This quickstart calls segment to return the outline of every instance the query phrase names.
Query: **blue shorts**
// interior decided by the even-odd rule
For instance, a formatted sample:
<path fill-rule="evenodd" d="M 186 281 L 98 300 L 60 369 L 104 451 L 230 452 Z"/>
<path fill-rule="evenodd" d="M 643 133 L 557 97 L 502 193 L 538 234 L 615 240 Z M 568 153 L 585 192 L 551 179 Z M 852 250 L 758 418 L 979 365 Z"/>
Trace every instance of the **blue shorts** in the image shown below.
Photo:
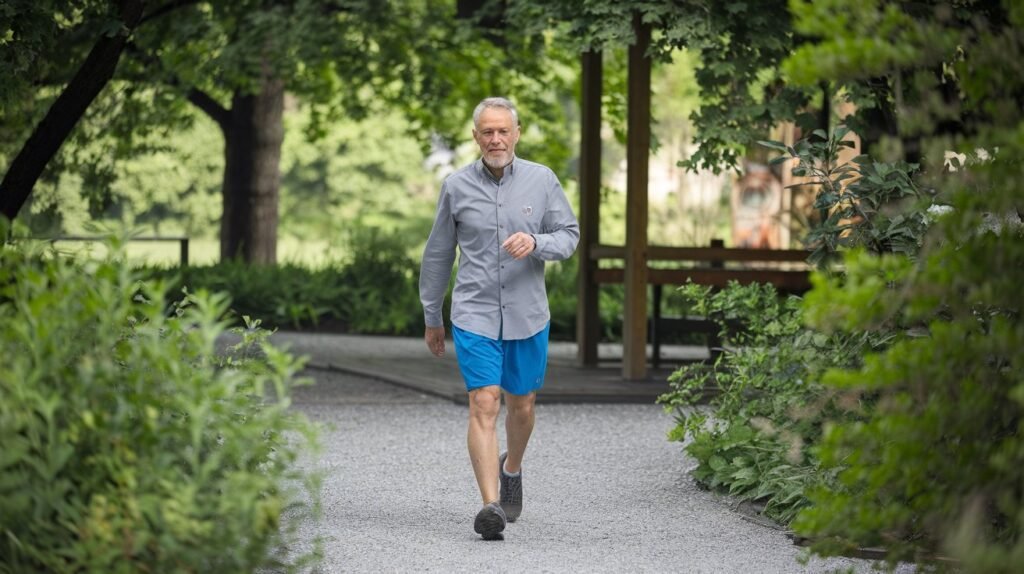
<path fill-rule="evenodd" d="M 536 391 L 543 386 L 547 360 L 550 322 L 542 331 L 526 339 L 518 340 L 495 340 L 463 330 L 453 325 L 452 329 L 456 353 L 460 370 L 468 392 L 486 386 L 498 385 L 509 394 L 524 396 Z"/>

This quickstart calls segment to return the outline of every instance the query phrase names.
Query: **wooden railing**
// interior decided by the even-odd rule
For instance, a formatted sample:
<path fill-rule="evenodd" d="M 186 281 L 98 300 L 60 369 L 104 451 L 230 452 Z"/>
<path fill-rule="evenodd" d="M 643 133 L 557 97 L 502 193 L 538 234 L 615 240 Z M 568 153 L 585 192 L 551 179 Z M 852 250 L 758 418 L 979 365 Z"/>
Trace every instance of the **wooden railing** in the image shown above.
<path fill-rule="evenodd" d="M 152 237 L 130 237 L 126 241 L 157 242 L 177 242 L 179 245 L 179 260 L 180 266 L 184 267 L 189 265 L 189 238 L 182 236 L 171 236 L 163 237 L 156 236 Z M 55 236 L 57 237 L 35 238 L 37 240 L 44 241 L 48 241 L 52 243 L 68 241 L 77 242 L 95 242 L 107 240 L 105 237 L 73 236 Z"/>
<path fill-rule="evenodd" d="M 705 334 L 713 358 L 720 343 L 717 337 L 718 325 L 705 317 L 663 317 L 661 306 L 663 286 L 668 285 L 682 285 L 689 282 L 723 288 L 732 280 L 741 284 L 758 283 L 771 283 L 779 292 L 800 294 L 810 289 L 810 267 L 807 262 L 809 252 L 804 250 L 783 250 L 740 248 L 725 248 L 719 240 L 713 240 L 711 247 L 683 247 L 649 246 L 647 254 L 647 282 L 653 289 L 652 315 L 648 322 L 648 338 L 652 345 L 652 364 L 656 369 L 660 363 L 661 338 L 670 331 Z M 624 259 L 626 249 L 620 246 L 594 245 L 589 252 L 593 261 Z M 622 284 L 626 275 L 623 268 L 598 267 L 594 272 L 594 280 L 599 284 Z M 651 262 L 658 263 L 668 262 L 677 264 L 670 267 L 650 266 Z"/>
<path fill-rule="evenodd" d="M 648 250 L 648 262 L 678 262 L 690 265 L 666 268 L 648 266 L 648 283 L 653 285 L 684 284 L 689 280 L 699 284 L 723 287 L 731 280 L 744 284 L 755 282 L 771 283 L 781 291 L 799 293 L 810 289 L 809 267 L 806 263 L 809 252 L 802 250 L 781 250 L 714 247 L 677 247 L 651 246 Z M 625 257 L 625 247 L 600 245 L 592 248 L 590 257 L 595 260 L 621 259 Z M 598 283 L 607 284 L 622 283 L 624 279 L 624 268 L 598 268 L 595 272 L 595 279 Z"/>

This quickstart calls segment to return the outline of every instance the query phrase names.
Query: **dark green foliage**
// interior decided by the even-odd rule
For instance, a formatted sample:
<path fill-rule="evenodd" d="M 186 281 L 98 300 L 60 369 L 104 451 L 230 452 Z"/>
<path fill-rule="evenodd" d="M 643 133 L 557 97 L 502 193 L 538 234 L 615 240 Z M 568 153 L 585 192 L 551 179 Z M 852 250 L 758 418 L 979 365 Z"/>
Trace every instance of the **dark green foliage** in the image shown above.
<path fill-rule="evenodd" d="M 350 327 L 357 332 L 380 333 L 399 333 L 418 332 L 422 329 L 423 319 L 418 290 L 418 262 L 407 255 L 404 244 L 398 235 L 388 235 L 372 229 L 355 232 L 350 244 L 358 247 L 342 270 L 339 281 L 349 293 L 348 307 L 344 308 Z"/>
<path fill-rule="evenodd" d="M 695 313 L 717 321 L 727 350 L 713 365 L 696 364 L 683 367 L 669 378 L 673 390 L 658 400 L 677 413 L 678 425 L 669 436 L 674 440 L 692 439 L 685 448 L 698 462 L 694 477 L 709 488 L 719 488 L 739 497 L 764 503 L 767 515 L 787 523 L 807 502 L 806 489 L 831 478 L 830 473 L 823 473 L 811 447 L 820 441 L 822 421 L 838 412 L 832 397 L 819 382 L 822 372 L 832 367 L 857 365 L 865 351 L 884 345 L 888 336 L 827 336 L 802 325 L 799 297 L 781 298 L 772 286 L 756 284 L 742 286 L 735 284 L 714 293 L 710 287 L 688 284 L 680 290 L 692 304 Z"/>
<path fill-rule="evenodd" d="M 236 325 L 241 323 L 243 316 L 261 317 L 268 327 L 284 327 L 317 326 L 323 322 L 346 316 L 340 307 L 348 300 L 349 292 L 341 282 L 337 269 L 329 267 L 317 270 L 293 264 L 267 265 L 251 265 L 235 260 L 207 266 L 191 266 L 183 269 L 173 268 L 147 268 L 140 271 L 145 275 L 170 281 L 174 287 L 192 290 L 210 290 L 230 293 L 232 300 L 230 311 Z"/>
<path fill-rule="evenodd" d="M 550 338 L 558 340 L 574 340 L 576 332 L 576 302 L 578 290 L 577 281 L 578 266 L 576 256 L 567 260 L 546 265 L 545 280 L 551 317 Z"/>
<path fill-rule="evenodd" d="M 652 57 L 663 59 L 670 57 L 672 50 L 686 49 L 700 56 L 696 78 L 700 91 L 700 106 L 690 114 L 696 130 L 694 140 L 699 148 L 681 164 L 692 170 L 738 168 L 747 147 L 753 144 L 757 133 L 766 132 L 779 121 L 795 119 L 802 107 L 806 106 L 815 90 L 789 86 L 779 72 L 778 63 L 791 52 L 794 42 L 787 2 L 781 0 L 713 2 L 624 2 L 617 0 L 594 0 L 582 3 L 572 0 L 513 0 L 508 2 L 515 21 L 534 34 L 546 31 L 553 23 L 578 50 L 606 50 L 634 44 L 633 20 L 636 15 L 652 27 Z M 618 94 L 608 94 L 614 103 Z"/>
<path fill-rule="evenodd" d="M 78 263 L 25 243 L 0 250 L 0 419 L 0 572 L 252 572 L 257 569 L 296 570 L 312 557 L 287 556 L 286 546 L 295 541 L 297 523 L 316 505 L 316 479 L 296 466 L 300 453 L 314 443 L 312 426 L 289 408 L 288 393 L 300 364 L 289 355 L 268 345 L 256 321 L 242 331 L 242 342 L 222 356 L 215 353 L 215 341 L 224 332 L 227 297 L 197 291 L 167 310 L 163 282 L 143 282 L 118 258 Z"/>
<path fill-rule="evenodd" d="M 822 468 L 816 449 L 822 438 L 823 423 L 834 420 L 859 420 L 860 411 L 837 407 L 836 392 L 822 384 L 822 375 L 830 369 L 859 367 L 866 353 L 878 351 L 897 340 L 902 331 L 894 324 L 875 331 L 824 332 L 804 326 L 804 313 L 799 298 L 781 299 L 770 285 L 731 286 L 720 292 L 690 284 L 680 291 L 690 300 L 695 313 L 718 321 L 729 348 L 710 369 L 701 364 L 682 368 L 669 379 L 675 390 L 660 401 L 680 413 L 679 425 L 671 432 L 674 440 L 692 439 L 686 450 L 699 461 L 694 476 L 709 487 L 727 489 L 731 494 L 764 502 L 766 514 L 787 523 L 808 503 L 809 490 L 832 484 L 837 470 Z M 813 277 L 815 287 L 825 284 L 829 263 L 840 249 L 857 248 L 912 255 L 918 251 L 930 220 L 917 200 L 922 195 L 912 180 L 912 166 L 879 164 L 862 155 L 854 163 L 837 165 L 837 157 L 848 131 L 844 127 L 828 135 L 820 131 L 790 147 L 774 141 L 761 144 L 783 153 L 779 160 L 797 159 L 793 174 L 808 177 L 816 192 L 816 207 L 822 211 L 822 219 L 805 240 L 815 248 L 809 259 L 827 270 Z M 811 306 L 811 314 L 829 313 L 839 317 L 864 317 L 874 313 L 873 300 L 862 300 L 856 305 L 836 307 L 834 302 Z M 884 291 L 892 273 L 866 287 Z M 711 412 L 691 408 L 708 401 Z"/>
<path fill-rule="evenodd" d="M 407 253 L 407 248 L 398 236 L 373 229 L 353 231 L 352 244 L 359 246 L 350 257 L 319 268 L 311 268 L 296 264 L 251 265 L 238 261 L 228 261 L 209 266 L 192 266 L 185 268 L 148 268 L 143 273 L 171 280 L 178 287 L 226 292 L 232 296 L 231 310 L 237 323 L 244 316 L 259 317 L 270 326 L 297 329 L 320 329 L 364 333 L 406 335 L 421 333 L 423 319 L 418 293 L 418 264 Z"/>
<path fill-rule="evenodd" d="M 899 129 L 887 146 L 900 153 L 920 152 L 924 172 L 919 178 L 947 208 L 927 233 L 915 258 L 859 252 L 846 255 L 846 276 L 821 282 L 807 298 L 807 319 L 814 328 L 833 333 L 899 333 L 894 345 L 866 356 L 861 367 L 832 370 L 821 379 L 850 410 L 830 424 L 819 449 L 821 462 L 839 475 L 836 483 L 812 492 L 812 504 L 793 524 L 799 532 L 818 541 L 815 550 L 828 554 L 863 545 L 884 545 L 891 560 L 930 560 L 936 556 L 951 556 L 957 569 L 969 572 L 1018 572 L 1024 561 L 1024 331 L 1021 286 L 1024 282 L 1024 228 L 1019 220 L 1024 198 L 1024 108 L 1021 104 L 1022 75 L 1008 72 L 1024 59 L 1024 10 L 1019 2 L 924 2 L 912 11 L 895 2 L 802 3 L 798 27 L 816 39 L 786 64 L 807 82 L 835 78 L 873 79 L 891 86 Z M 857 37 L 865 25 L 872 28 L 869 36 Z"/>
<path fill-rule="evenodd" d="M 1022 530 L 1020 485 L 1024 479 L 1024 450 L 1021 435 L 1024 407 L 1021 349 L 1024 342 L 1019 297 L 974 272 L 1013 260 L 1014 269 L 1021 269 L 1024 237 L 1017 231 L 991 232 L 929 251 L 919 266 L 897 256 L 878 257 L 862 254 L 846 257 L 847 282 L 822 282 L 808 298 L 808 319 L 818 327 L 843 332 L 877 332 L 898 324 L 919 325 L 884 353 L 867 355 L 862 368 L 830 371 L 822 381 L 843 396 L 842 402 L 856 409 L 855 423 L 837 420 L 825 435 L 820 451 L 824 465 L 839 472 L 839 482 L 812 494 L 814 505 L 793 524 L 801 532 L 821 539 L 816 550 L 825 553 L 840 552 L 853 546 L 882 545 L 890 550 L 892 559 L 913 559 L 947 552 L 967 561 L 975 571 L 1010 572 L 1020 563 Z"/>
<path fill-rule="evenodd" d="M 809 138 L 802 139 L 790 147 L 776 141 L 761 141 L 761 145 L 782 153 L 772 163 L 796 160 L 792 170 L 793 176 L 809 178 L 809 182 L 794 185 L 814 187 L 816 199 L 813 208 L 819 212 L 819 220 L 809 231 L 804 241 L 812 251 L 808 261 L 823 268 L 836 261 L 840 249 L 860 246 L 877 253 L 897 252 L 912 255 L 919 250 L 930 221 L 925 211 L 928 201 L 912 178 L 920 166 L 901 161 L 890 163 L 877 162 L 867 155 L 861 155 L 845 163 L 838 163 L 841 148 L 853 148 L 853 142 L 844 138 L 851 132 L 848 127 L 840 127 L 828 134 L 823 130 L 815 130 Z"/>

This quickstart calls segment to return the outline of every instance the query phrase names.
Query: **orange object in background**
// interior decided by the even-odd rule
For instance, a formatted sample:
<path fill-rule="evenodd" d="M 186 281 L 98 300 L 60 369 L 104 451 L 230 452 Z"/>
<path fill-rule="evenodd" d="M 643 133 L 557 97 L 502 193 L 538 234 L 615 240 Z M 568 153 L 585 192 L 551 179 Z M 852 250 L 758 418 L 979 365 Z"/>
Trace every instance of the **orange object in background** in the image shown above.
<path fill-rule="evenodd" d="M 783 185 L 767 166 L 763 164 L 748 162 L 745 167 L 745 173 L 736 181 L 731 194 L 732 220 L 732 243 L 734 247 L 769 249 L 782 249 L 780 226 L 781 215 L 783 211 Z"/>

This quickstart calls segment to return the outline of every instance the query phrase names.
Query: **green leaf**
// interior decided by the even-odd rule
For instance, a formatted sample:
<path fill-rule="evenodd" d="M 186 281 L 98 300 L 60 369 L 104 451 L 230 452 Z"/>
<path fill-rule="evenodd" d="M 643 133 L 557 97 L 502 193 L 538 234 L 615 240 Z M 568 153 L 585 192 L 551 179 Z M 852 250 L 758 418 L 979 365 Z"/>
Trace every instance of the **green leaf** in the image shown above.
<path fill-rule="evenodd" d="M 759 145 L 785 153 L 789 153 L 793 156 L 791 149 L 787 146 L 784 143 L 770 140 L 758 140 L 757 142 Z"/>
<path fill-rule="evenodd" d="M 726 460 L 720 456 L 715 455 L 708 458 L 708 464 L 710 468 L 717 472 L 723 469 L 727 466 Z"/>

